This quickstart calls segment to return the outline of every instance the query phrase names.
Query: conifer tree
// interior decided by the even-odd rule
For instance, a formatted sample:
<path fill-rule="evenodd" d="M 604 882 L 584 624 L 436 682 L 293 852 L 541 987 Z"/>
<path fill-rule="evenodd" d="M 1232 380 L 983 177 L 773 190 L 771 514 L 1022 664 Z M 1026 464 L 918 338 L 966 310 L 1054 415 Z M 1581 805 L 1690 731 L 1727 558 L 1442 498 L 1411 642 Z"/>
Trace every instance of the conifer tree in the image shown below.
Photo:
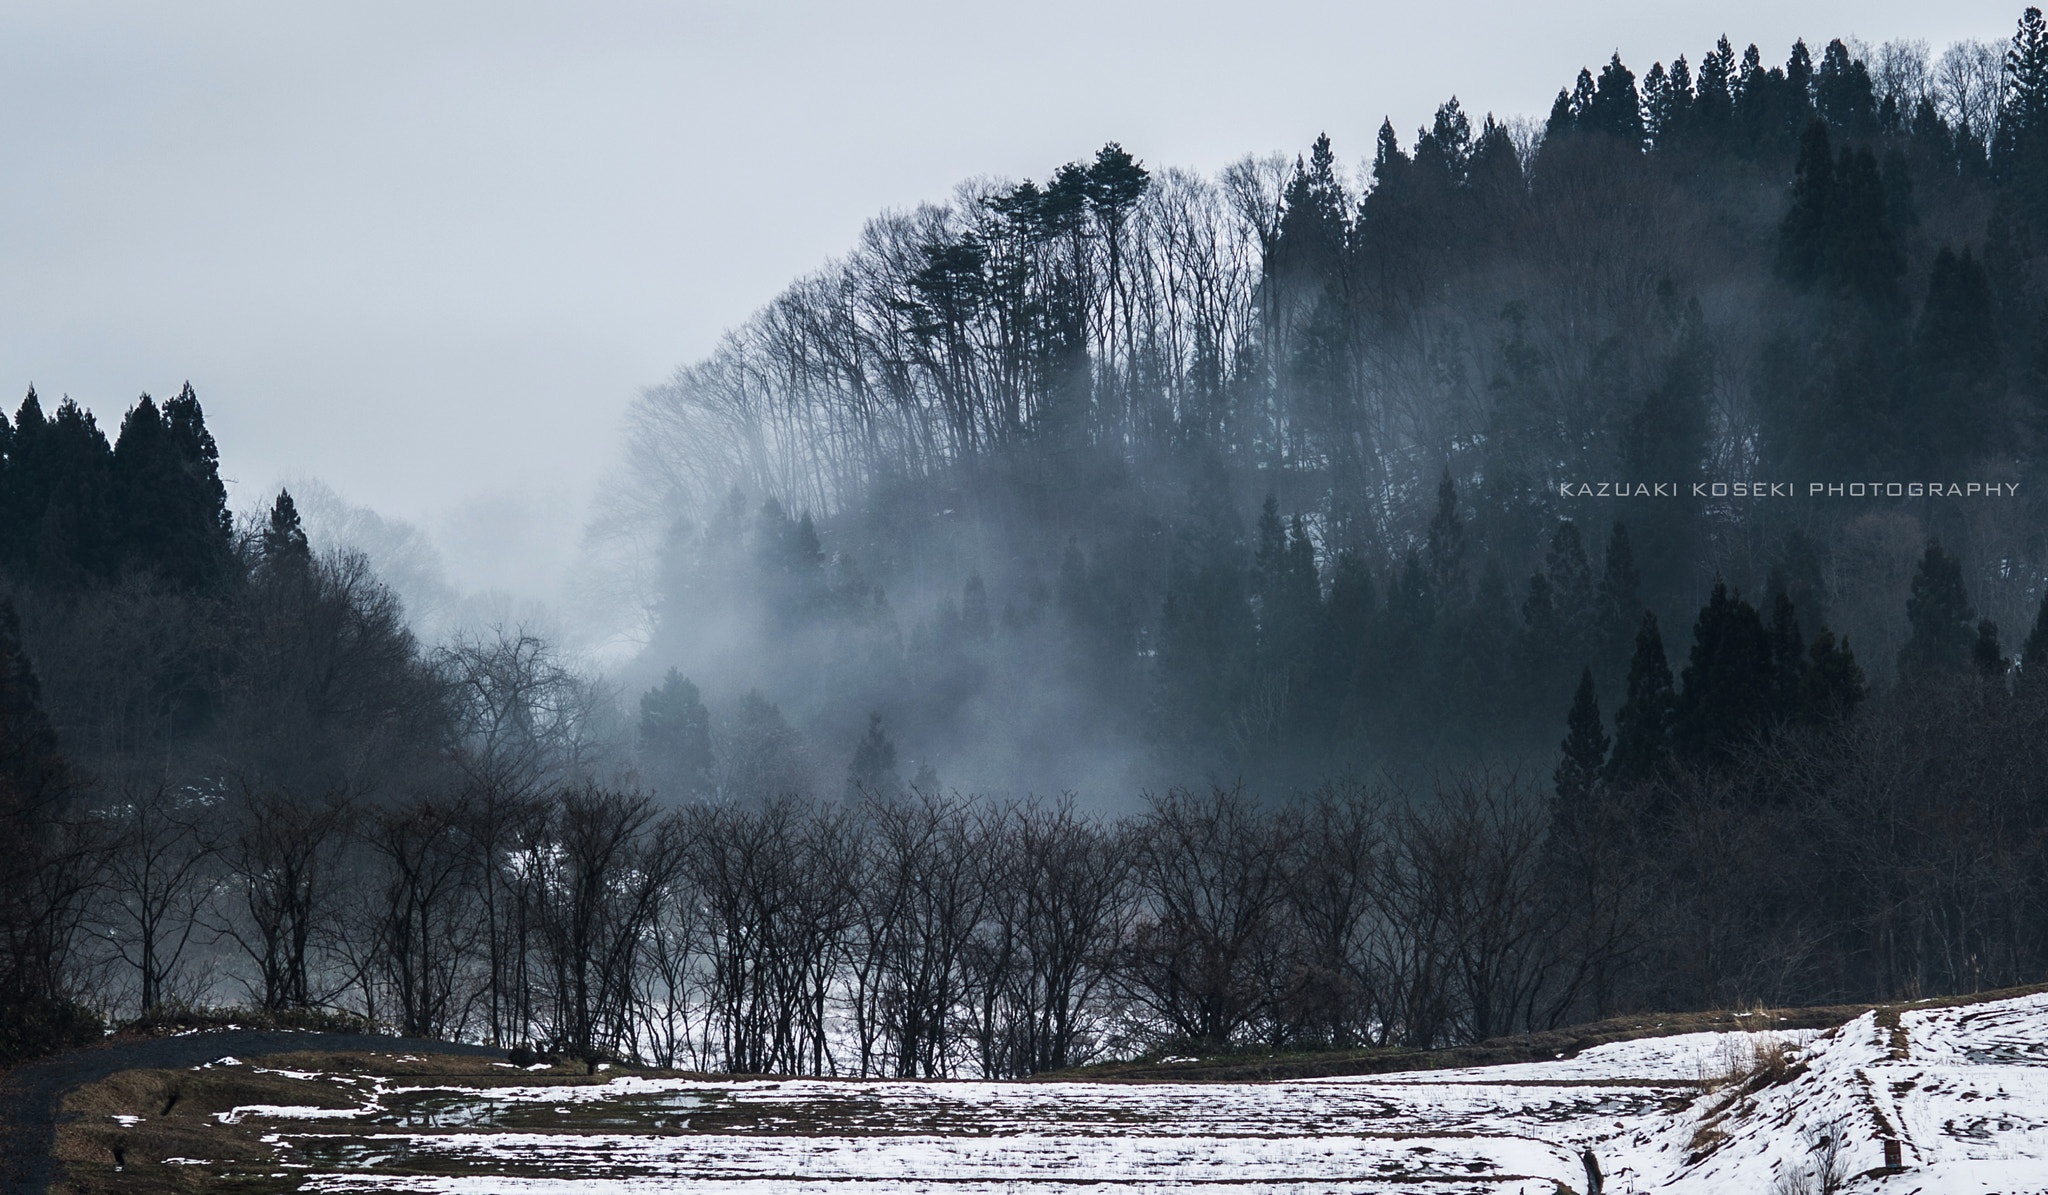
<path fill-rule="evenodd" d="M 75 590 L 116 579 L 121 561 L 121 544 L 117 532 L 111 449 L 92 416 L 68 398 L 59 405 L 53 417 L 26 438 L 20 434 L 30 423 L 17 419 L 17 438 L 30 440 L 34 458 L 27 463 L 32 503 L 43 498 L 34 526 L 28 528 L 30 569 L 34 577 L 60 590 Z"/>
<path fill-rule="evenodd" d="M 1567 733 L 1560 746 L 1560 761 L 1554 773 L 1558 817 L 1561 822 L 1570 820 L 1570 814 L 1581 808 L 1590 796 L 1604 769 L 1611 740 L 1603 729 L 1592 671 L 1588 668 L 1583 670 L 1567 720 Z"/>
<path fill-rule="evenodd" d="M 1613 753 L 1607 765 L 1607 779 L 1619 782 L 1638 782 L 1652 778 L 1670 756 L 1670 720 L 1675 699 L 1672 676 L 1654 612 L 1643 612 L 1629 669 L 1625 702 L 1616 713 Z"/>
<path fill-rule="evenodd" d="M 1546 552 L 1545 563 L 1560 649 L 1566 659 L 1590 656 L 1594 649 L 1599 617 L 1598 596 L 1590 565 L 1577 524 L 1571 519 L 1560 519 Z"/>
<path fill-rule="evenodd" d="M 1894 313 L 1904 306 L 1899 284 L 1905 272 L 1905 258 L 1886 208 L 1886 186 L 1873 153 L 1867 146 L 1845 147 L 1836 166 L 1828 222 L 1825 273 L 1841 293 L 1864 304 L 1870 311 L 1882 314 Z"/>
<path fill-rule="evenodd" d="M 1852 58 L 1843 42 L 1836 38 L 1827 45 L 1813 84 L 1814 105 L 1820 118 L 1843 137 L 1858 138 L 1872 136 L 1877 130 L 1877 111 L 1873 85 L 1866 63 Z"/>
<path fill-rule="evenodd" d="M 887 799 L 898 795 L 903 787 L 897 764 L 896 747 L 884 729 L 881 714 L 871 713 L 867 731 L 858 743 L 848 769 L 845 785 L 846 798 L 852 800 L 864 795 Z"/>
<path fill-rule="evenodd" d="M 1824 625 L 1816 634 L 1808 650 L 1808 665 L 1802 677 L 1799 721 L 1809 727 L 1832 724 L 1850 716 L 1866 695 L 1865 677 L 1846 638 L 1838 642 Z"/>
<path fill-rule="evenodd" d="M 1441 185 L 1457 186 L 1466 183 L 1474 148 L 1473 134 L 1469 117 L 1462 109 L 1456 98 L 1452 98 L 1437 109 L 1430 127 L 1418 131 L 1413 158 L 1415 165 L 1425 178 L 1433 178 Z"/>
<path fill-rule="evenodd" d="M 0 1018 L 9 1015 L 6 1005 L 58 996 L 60 988 L 59 962 L 63 949 L 62 930 L 52 922 L 51 900 L 36 887 L 49 845 L 53 809 L 70 795 L 74 781 L 69 767 L 59 753 L 56 732 L 43 708 L 40 684 L 22 646 L 19 623 L 11 597 L 0 592 L 0 859 L 7 861 L 0 869 Z"/>
<path fill-rule="evenodd" d="M 1340 550 L 1333 565 L 1324 625 L 1327 648 L 1320 654 L 1327 669 L 1324 714 L 1329 731 L 1340 736 L 1352 730 L 1358 716 L 1362 689 L 1369 685 L 1375 669 L 1378 646 L 1374 632 L 1379 621 L 1378 601 L 1370 569 L 1355 549 Z"/>
<path fill-rule="evenodd" d="M 1525 687 L 1532 697 L 1542 695 L 1558 672 L 1567 648 L 1566 637 L 1554 587 L 1547 573 L 1540 570 L 1531 573 L 1521 605 L 1522 624 L 1521 667 Z"/>
<path fill-rule="evenodd" d="M 1736 60 L 1728 40 L 1724 34 L 1717 42 L 1716 47 L 1702 58 L 1697 77 L 1692 123 L 1702 140 L 1718 143 L 1728 137 L 1733 115 L 1733 88 Z"/>
<path fill-rule="evenodd" d="M 1979 676 L 1989 682 L 2003 683 L 2009 664 L 1999 640 L 1997 624 L 1990 620 L 1981 620 L 1978 624 L 1972 652 L 1972 663 Z"/>
<path fill-rule="evenodd" d="M 709 715 L 697 686 L 672 667 L 668 669 L 661 684 L 644 692 L 639 701 L 638 744 L 643 769 L 658 792 L 683 798 L 705 797 L 712 791 L 714 764 Z"/>
<path fill-rule="evenodd" d="M 1438 488 L 1436 509 L 1428 526 L 1426 542 L 1431 584 L 1439 602 L 1448 606 L 1461 606 L 1467 595 L 1465 519 L 1460 509 L 1457 489 L 1446 466 L 1441 476 Z"/>
<path fill-rule="evenodd" d="M 220 476 L 218 447 L 205 423 L 203 411 L 189 380 L 177 396 L 163 404 L 162 416 L 179 473 L 166 498 L 178 507 L 175 578 L 193 590 L 212 588 L 226 580 L 232 567 L 232 519 L 228 510 L 226 488 Z"/>
<path fill-rule="evenodd" d="M 993 636 L 993 624 L 985 582 L 977 570 L 971 572 L 963 587 L 961 607 L 961 626 L 964 637 L 970 643 L 987 643 Z"/>
<path fill-rule="evenodd" d="M 1389 187 L 1398 187 L 1411 160 L 1400 146 L 1390 119 L 1384 119 L 1378 132 L 1372 170 L 1375 194 L 1388 191 Z"/>
<path fill-rule="evenodd" d="M 261 534 L 260 551 L 264 571 L 280 575 L 299 575 L 309 566 L 311 558 L 310 545 L 294 502 L 288 490 L 281 488 Z"/>
<path fill-rule="evenodd" d="M 1807 125 L 1801 136 L 1788 207 L 1780 225 L 1776 261 L 1778 275 L 1798 287 L 1810 287 L 1826 277 L 1835 205 L 1835 160 L 1826 124 L 1817 121 Z"/>
<path fill-rule="evenodd" d="M 1788 129 L 1795 130 L 1803 126 L 1811 117 L 1815 73 L 1809 50 L 1802 39 L 1797 39 L 1791 49 L 1784 71 L 1785 98 L 1788 104 Z"/>
<path fill-rule="evenodd" d="M 1755 608 L 1717 581 L 1694 626 L 1694 640 L 1673 711 L 1673 750 L 1682 760 L 1703 763 L 1720 758 L 1770 730 L 1776 674 L 1771 641 Z"/>
<path fill-rule="evenodd" d="M 1913 451 L 1912 463 L 1923 470 L 1965 467 L 1975 463 L 1982 453 L 2005 440 L 2001 408 L 2003 383 L 1997 327 L 1988 276 L 1967 248 L 1960 256 L 1945 245 L 1936 255 L 1929 277 L 1927 297 L 1913 334 L 1910 377 L 1901 399 L 1901 421 Z"/>
<path fill-rule="evenodd" d="M 1605 134 L 1631 149 L 1641 150 L 1645 137 L 1641 101 L 1633 73 L 1621 63 L 1617 52 L 1601 72 L 1590 104 L 1580 122 L 1580 128 Z"/>
<path fill-rule="evenodd" d="M 1971 669 L 1976 617 L 1966 591 L 1959 559 L 1941 546 L 1938 540 L 1930 539 L 1913 577 L 1906 611 L 1911 634 L 1898 659 L 1900 681 L 1915 684 L 1966 674 Z"/>
<path fill-rule="evenodd" d="M 2029 213 L 2036 222 L 2048 222 L 2048 26 L 2039 7 L 2029 6 L 2024 10 L 2003 61 L 2002 90 L 1993 136 L 1989 166 L 1995 177 L 2024 201 Z"/>
<path fill-rule="evenodd" d="M 49 485 L 40 450 L 45 421 L 35 389 L 31 386 L 17 411 L 10 435 L 5 489 L 0 489 L 0 565 L 16 571 L 27 566 L 36 528 L 47 505 Z"/>

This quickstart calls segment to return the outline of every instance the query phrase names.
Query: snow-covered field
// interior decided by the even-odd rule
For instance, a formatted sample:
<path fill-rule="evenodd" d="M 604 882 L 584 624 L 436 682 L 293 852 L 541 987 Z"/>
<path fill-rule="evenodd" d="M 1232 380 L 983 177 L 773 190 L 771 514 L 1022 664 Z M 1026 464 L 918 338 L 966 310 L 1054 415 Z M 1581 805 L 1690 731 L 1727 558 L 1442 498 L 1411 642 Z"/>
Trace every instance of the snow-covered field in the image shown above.
<path fill-rule="evenodd" d="M 379 1081 L 356 1110 L 247 1107 L 220 1116 L 263 1126 L 281 1161 L 316 1191 L 651 1195 L 655 1192 L 868 1195 L 1120 1192 L 1185 1188 L 1237 1192 L 1539 1193 L 1586 1189 L 1582 1150 L 1592 1150 L 1610 1193 L 1658 1190 L 1756 1195 L 1825 1190 L 1820 1170 L 1830 1169 L 1854 1191 L 1910 1193 L 2048 1192 L 2048 995 L 1959 1008 L 1906 1012 L 1892 1029 L 1870 1014 L 1826 1034 L 1697 1034 L 1601 1046 L 1569 1060 L 1458 1071 L 1261 1084 L 1141 1085 L 801 1081 L 711 1082 L 628 1077 L 589 1087 L 407 1087 Z M 1748 1080 L 1721 1081 L 1732 1066 L 1773 1054 L 1773 1042 L 1791 1051 Z M 1885 1138 L 1898 1140 L 1902 1169 L 1882 1174 Z"/>

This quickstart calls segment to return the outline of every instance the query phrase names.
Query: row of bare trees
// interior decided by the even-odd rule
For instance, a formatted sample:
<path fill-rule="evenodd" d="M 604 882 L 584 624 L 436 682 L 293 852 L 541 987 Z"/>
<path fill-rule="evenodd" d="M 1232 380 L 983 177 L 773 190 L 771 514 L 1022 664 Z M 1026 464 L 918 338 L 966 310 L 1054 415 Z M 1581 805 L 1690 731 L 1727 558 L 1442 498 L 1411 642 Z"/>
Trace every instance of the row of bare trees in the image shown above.
<path fill-rule="evenodd" d="M 660 807 L 650 797 L 583 784 L 509 796 L 475 785 L 376 807 L 253 787 L 215 793 L 161 790 L 99 808 L 72 831 L 100 860 L 80 909 L 79 960 L 137 1004 L 238 996 L 268 1008 L 317 1007 L 355 1012 L 415 1036 L 462 1038 L 740 1073 L 1016 1077 L 1156 1048 L 1436 1046 L 1496 1038 L 1634 1010 L 1930 995 L 2032 982 L 2048 962 L 2037 928 L 2048 891 L 2048 705 L 2036 694 L 1963 686 L 1891 700 L 1844 728 L 1779 737 L 1739 760 L 1558 800 L 1521 777 L 1478 772 L 1448 777 L 1427 794 L 1347 781 L 1274 804 L 1233 788 L 1168 792 L 1128 818 L 1089 816 L 1069 802 L 1002 801 L 916 791 L 824 802 L 797 797 Z"/>

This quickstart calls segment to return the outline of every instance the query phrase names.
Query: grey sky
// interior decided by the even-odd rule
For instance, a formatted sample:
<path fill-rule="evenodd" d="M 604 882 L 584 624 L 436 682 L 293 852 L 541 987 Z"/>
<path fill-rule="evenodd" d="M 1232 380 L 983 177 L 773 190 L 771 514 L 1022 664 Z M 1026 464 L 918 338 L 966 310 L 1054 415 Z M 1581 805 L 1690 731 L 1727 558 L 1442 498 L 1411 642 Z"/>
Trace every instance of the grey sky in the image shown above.
<path fill-rule="evenodd" d="M 1038 176 L 1115 138 L 1149 164 L 1214 169 L 1248 151 L 1299 150 L 1325 129 L 1348 165 L 1365 153 L 1383 114 L 1405 139 L 1453 91 L 1471 111 L 1541 115 L 1558 86 L 1617 49 L 1638 74 L 1682 51 L 1695 63 L 1721 32 L 1779 62 L 1795 37 L 1926 38 L 1937 53 L 1951 39 L 2009 37 L 2020 0 L 1517 4 L 1128 3 L 1058 1 L 1014 4 L 8 4 L 0 11 L 0 393 L 75 396 L 111 431 L 135 395 L 195 383 L 243 494 L 316 475 L 347 498 L 434 529 L 459 583 L 537 587 L 566 563 L 588 497 L 615 455 L 624 405 L 805 271 L 846 248 L 872 213 L 937 198 L 972 174 Z"/>

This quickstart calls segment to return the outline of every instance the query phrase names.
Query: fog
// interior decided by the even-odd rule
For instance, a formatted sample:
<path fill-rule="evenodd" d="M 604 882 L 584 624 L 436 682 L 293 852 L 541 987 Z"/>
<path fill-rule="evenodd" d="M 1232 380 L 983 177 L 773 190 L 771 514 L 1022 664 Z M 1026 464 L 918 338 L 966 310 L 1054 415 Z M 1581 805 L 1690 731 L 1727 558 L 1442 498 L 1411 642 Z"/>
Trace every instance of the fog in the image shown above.
<path fill-rule="evenodd" d="M 137 395 L 195 383 L 228 454 L 230 482 L 252 502 L 292 477 L 317 476 L 354 501 L 432 531 L 455 573 L 552 599 L 578 527 L 553 516 L 511 538 L 491 534 L 507 492 L 538 494 L 550 510 L 587 503 L 619 456 L 619 419 L 638 390 L 704 353 L 791 278 L 844 251 L 874 213 L 943 197 L 963 177 L 1025 175 L 1116 138 L 1148 162 L 1214 171 L 1246 151 L 1298 150 L 1324 129 L 1355 159 L 1384 113 L 1405 132 L 1454 90 L 1474 112 L 1541 114 L 1561 78 L 1617 48 L 1631 63 L 1708 45 L 1723 29 L 1776 51 L 1796 37 L 2001 37 L 2012 14 L 1991 0 L 1935 6 L 1901 3 L 1742 4 L 1682 12 L 1609 2 L 1564 13 L 1529 6 L 1213 5 L 1037 5 L 1029 18 L 953 6 L 369 4 L 319 11 L 253 4 L 10 5 L 0 16 L 0 122 L 9 146 L 0 196 L 0 375 L 84 402 L 109 425 Z"/>

